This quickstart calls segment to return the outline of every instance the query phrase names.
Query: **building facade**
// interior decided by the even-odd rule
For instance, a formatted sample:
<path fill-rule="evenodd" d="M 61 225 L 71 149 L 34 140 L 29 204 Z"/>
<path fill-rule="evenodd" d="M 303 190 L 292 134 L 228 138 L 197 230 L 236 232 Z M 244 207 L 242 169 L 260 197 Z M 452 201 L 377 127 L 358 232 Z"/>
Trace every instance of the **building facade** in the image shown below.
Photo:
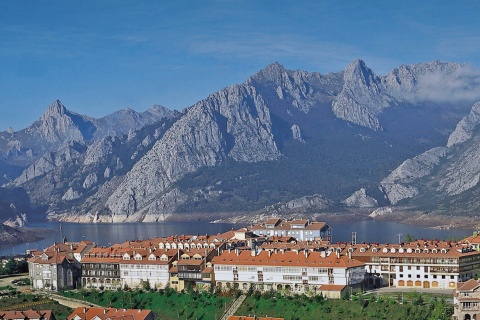
<path fill-rule="evenodd" d="M 57 290 L 74 289 L 80 287 L 81 283 L 81 264 L 75 257 L 75 253 L 87 251 L 88 244 L 82 243 L 55 243 L 54 245 L 42 251 L 36 252 L 32 252 L 32 257 L 28 259 L 29 277 L 33 288 L 38 289 L 43 289 L 57 291 Z"/>
<path fill-rule="evenodd" d="M 246 291 L 252 286 L 256 289 L 262 291 L 274 290 L 303 293 L 307 292 L 318 293 L 323 291 L 322 286 L 337 285 L 341 292 L 343 287 L 361 285 L 364 279 L 365 271 L 365 265 L 357 260 L 335 254 L 328 254 L 324 252 L 295 252 L 291 251 L 281 252 L 262 251 L 258 253 L 245 251 L 225 251 L 214 260 L 214 271 L 216 284 L 219 289 L 224 290 L 235 288 Z"/>
<path fill-rule="evenodd" d="M 473 250 L 470 246 L 460 243 L 421 240 L 413 242 L 398 244 L 362 244 L 352 245 L 342 244 L 331 246 L 329 250 L 345 254 L 349 254 L 354 258 L 366 264 L 366 271 L 369 276 L 369 286 L 388 286 L 401 288 L 446 289 L 455 289 L 458 282 L 464 282 L 474 277 L 480 270 L 480 252 Z"/>
<path fill-rule="evenodd" d="M 467 320 L 480 319 L 480 283 L 476 280 L 472 279 L 463 283 L 459 283 L 457 288 L 454 292 L 454 313 L 452 319 L 455 320 Z"/>
<path fill-rule="evenodd" d="M 263 223 L 253 225 L 247 228 L 255 234 L 259 236 L 276 237 L 293 237 L 300 241 L 305 241 L 322 240 L 330 242 L 332 241 L 332 229 L 326 222 L 311 222 L 308 220 L 292 220 L 290 221 L 277 218 L 272 218 Z"/>

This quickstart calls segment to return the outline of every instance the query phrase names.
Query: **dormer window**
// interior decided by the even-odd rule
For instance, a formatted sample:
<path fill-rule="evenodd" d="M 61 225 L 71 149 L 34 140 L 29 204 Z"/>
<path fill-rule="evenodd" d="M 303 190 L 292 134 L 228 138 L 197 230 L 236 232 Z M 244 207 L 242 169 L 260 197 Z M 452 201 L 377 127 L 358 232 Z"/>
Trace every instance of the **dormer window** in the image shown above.
<path fill-rule="evenodd" d="M 372 248 L 372 251 L 373 253 L 377 253 L 378 249 L 376 248 Z"/>
<path fill-rule="evenodd" d="M 155 261 L 156 259 L 155 255 L 151 254 L 148 259 L 150 261 Z"/>
<path fill-rule="evenodd" d="M 361 247 L 363 248 L 360 248 L 360 252 L 363 253 L 365 252 L 365 248 Z"/>

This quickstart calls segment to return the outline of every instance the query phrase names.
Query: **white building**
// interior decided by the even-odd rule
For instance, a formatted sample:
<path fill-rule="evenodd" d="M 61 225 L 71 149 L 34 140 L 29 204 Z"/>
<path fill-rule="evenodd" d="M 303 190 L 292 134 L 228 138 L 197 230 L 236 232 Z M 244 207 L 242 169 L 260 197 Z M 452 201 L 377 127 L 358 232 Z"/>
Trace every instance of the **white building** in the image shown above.
<path fill-rule="evenodd" d="M 247 228 L 255 234 L 260 236 L 275 237 L 293 237 L 300 241 L 310 241 L 317 240 L 332 241 L 332 229 L 326 222 L 311 222 L 307 220 L 293 220 L 289 221 L 277 218 L 271 218 L 264 223 L 256 224 Z"/>
<path fill-rule="evenodd" d="M 164 288 L 169 282 L 169 270 L 179 250 L 164 250 L 160 249 L 155 251 L 149 250 L 134 251 L 131 253 L 125 253 L 120 262 L 120 275 L 122 287 L 139 288 L 143 288 L 147 286 L 151 288 Z"/>
<path fill-rule="evenodd" d="M 413 242 L 398 244 L 376 244 L 338 245 L 333 246 L 329 249 L 344 254 L 349 254 L 354 258 L 365 263 L 370 280 L 375 280 L 377 286 L 392 286 L 401 288 L 448 289 L 455 289 L 458 282 L 462 282 L 472 278 L 480 271 L 480 253 L 469 246 L 464 244 L 441 241 L 432 241 L 421 240 Z"/>
<path fill-rule="evenodd" d="M 323 291 L 324 286 L 336 285 L 340 291 L 347 286 L 360 285 L 364 279 L 365 271 L 365 265 L 357 260 L 335 254 L 326 255 L 325 252 L 295 252 L 291 251 L 281 252 L 262 251 L 256 255 L 252 255 L 253 251 L 232 251 L 225 251 L 214 260 L 214 266 L 215 280 L 217 287 L 223 290 L 231 288 L 238 288 L 242 290 L 247 290 L 252 286 L 259 290 L 284 290 L 298 292 L 308 292 L 319 293 Z"/>

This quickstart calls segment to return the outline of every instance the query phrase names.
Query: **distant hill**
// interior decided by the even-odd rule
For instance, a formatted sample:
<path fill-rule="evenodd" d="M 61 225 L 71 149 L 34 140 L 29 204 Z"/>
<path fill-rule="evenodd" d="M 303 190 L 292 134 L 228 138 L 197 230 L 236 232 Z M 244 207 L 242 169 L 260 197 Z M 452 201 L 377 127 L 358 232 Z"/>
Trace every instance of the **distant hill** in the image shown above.
<path fill-rule="evenodd" d="M 340 72 L 324 74 L 286 69 L 279 63 L 271 64 L 242 83 L 219 91 L 178 113 L 156 106 L 141 114 L 127 108 L 99 120 L 68 111 L 59 101 L 54 101 L 41 118 L 30 127 L 18 132 L 0 132 L 0 169 L 6 183 L 4 188 L 22 203 L 22 210 L 34 219 L 50 219 L 87 222 L 159 221 L 190 213 L 277 211 L 297 213 L 340 212 L 346 208 L 396 206 L 442 213 L 473 214 L 480 204 L 477 197 L 479 178 L 478 127 L 479 74 L 466 64 L 433 62 L 398 67 L 384 76 L 378 76 L 359 58 Z M 4 209 L 5 217 L 12 213 Z"/>

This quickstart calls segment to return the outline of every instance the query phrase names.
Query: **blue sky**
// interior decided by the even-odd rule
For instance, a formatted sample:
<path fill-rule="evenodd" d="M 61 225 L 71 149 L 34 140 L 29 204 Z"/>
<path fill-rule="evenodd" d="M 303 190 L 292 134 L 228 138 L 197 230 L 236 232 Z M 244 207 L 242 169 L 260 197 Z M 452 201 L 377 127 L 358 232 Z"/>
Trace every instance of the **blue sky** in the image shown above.
<path fill-rule="evenodd" d="M 260 1 L 153 1 L 92 0 L 73 1 L 29 0 L 22 1 L 6 0 L 0 2 L 0 131 L 10 126 L 19 131 L 37 120 L 54 99 L 59 99 L 72 111 L 94 117 L 100 117 L 126 107 L 142 112 L 157 103 L 172 109 L 182 109 L 229 85 L 243 82 L 251 75 L 277 60 L 287 68 L 325 73 L 339 71 L 356 58 L 362 58 L 377 74 L 382 75 L 399 65 L 438 60 L 470 63 L 478 68 L 480 64 L 480 1 Z"/>

